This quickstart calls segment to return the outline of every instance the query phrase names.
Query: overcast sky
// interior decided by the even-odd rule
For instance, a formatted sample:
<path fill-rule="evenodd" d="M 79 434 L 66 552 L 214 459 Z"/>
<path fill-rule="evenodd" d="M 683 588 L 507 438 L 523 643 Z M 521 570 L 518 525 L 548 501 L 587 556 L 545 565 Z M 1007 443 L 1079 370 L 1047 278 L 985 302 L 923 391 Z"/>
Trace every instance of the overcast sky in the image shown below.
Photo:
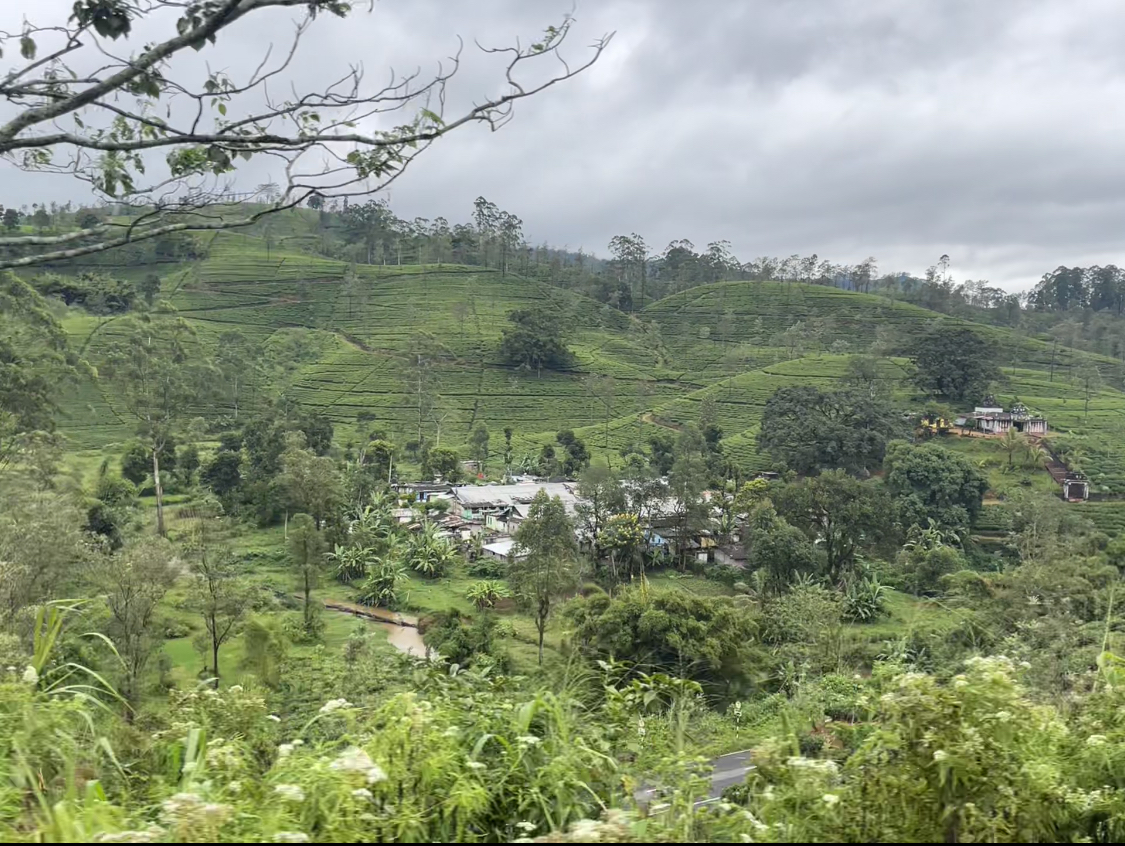
<path fill-rule="evenodd" d="M 933 0 L 912 3 L 876 0 L 580 0 L 567 59 L 578 61 L 585 45 L 609 30 L 617 34 L 600 63 L 582 76 L 518 106 L 515 121 L 496 134 L 470 126 L 434 145 L 392 189 L 391 203 L 400 216 L 467 220 L 478 194 L 522 217 L 528 240 L 604 253 L 614 234 L 638 232 L 659 252 L 672 239 L 689 238 L 698 246 L 727 238 L 740 258 L 810 252 L 845 263 L 876 256 L 881 269 L 918 272 L 948 253 L 956 278 L 986 279 L 1009 288 L 1025 287 L 1059 264 L 1125 263 L 1119 238 L 1125 229 L 1125 55 L 1121 47 L 1125 8 L 1118 0 Z M 501 91 L 498 68 L 471 46 L 474 39 L 497 46 L 534 33 L 572 9 L 568 0 L 378 0 L 371 15 L 363 7 L 344 22 L 325 16 L 316 22 L 301 53 L 303 78 L 314 82 L 361 61 L 372 76 L 389 67 L 430 70 L 464 38 L 466 61 L 452 92 L 453 105 Z M 281 11 L 266 24 L 240 28 L 203 55 L 214 65 L 242 69 L 285 32 L 294 13 Z M 44 184 L 0 169 L 0 203 L 28 202 L 44 197 Z M 71 0 L 3 0 L 0 22 L 12 24 L 13 6 L 42 21 Z M 81 199 L 80 192 L 53 181 L 49 197 Z"/>

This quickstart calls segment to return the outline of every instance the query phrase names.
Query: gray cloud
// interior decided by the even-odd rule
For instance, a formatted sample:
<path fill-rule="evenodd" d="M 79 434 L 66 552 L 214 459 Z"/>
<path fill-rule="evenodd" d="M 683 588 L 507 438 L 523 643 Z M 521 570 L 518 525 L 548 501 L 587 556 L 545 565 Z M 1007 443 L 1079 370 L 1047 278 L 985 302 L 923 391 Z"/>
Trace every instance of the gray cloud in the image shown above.
<path fill-rule="evenodd" d="M 848 263 L 874 254 L 883 268 L 919 271 L 947 252 L 960 278 L 986 278 L 1009 287 L 1026 286 L 1058 264 L 1124 261 L 1117 235 L 1125 221 L 1125 170 L 1117 150 L 1125 128 L 1125 56 L 1117 44 L 1125 9 L 1111 0 L 1063 4 L 1046 0 L 945 0 L 908 4 L 887 0 L 703 0 L 584 0 L 575 11 L 578 22 L 566 57 L 578 61 L 584 44 L 611 29 L 619 33 L 603 60 L 587 74 L 519 106 L 515 121 L 496 134 L 472 127 L 438 143 L 391 191 L 399 215 L 468 219 L 473 198 L 481 194 L 522 217 L 529 239 L 602 252 L 611 236 L 621 232 L 641 232 L 657 250 L 672 239 L 730 240 L 739 257 L 812 252 Z M 342 23 L 325 17 L 309 33 L 300 72 L 312 84 L 358 60 L 374 75 L 389 67 L 430 70 L 465 38 L 465 62 L 451 92 L 452 108 L 500 89 L 498 62 L 475 51 L 473 40 L 496 45 L 533 34 L 571 8 L 551 0 L 480 0 L 475 2 L 379 0 L 373 14 L 358 13 Z M 287 30 L 289 15 L 279 14 L 269 25 L 241 31 L 226 45 L 233 69 L 245 68 Z M 4 188 L 28 202 L 45 189 L 3 171 Z M 37 8 L 67 7 L 61 0 L 38 0 Z"/>

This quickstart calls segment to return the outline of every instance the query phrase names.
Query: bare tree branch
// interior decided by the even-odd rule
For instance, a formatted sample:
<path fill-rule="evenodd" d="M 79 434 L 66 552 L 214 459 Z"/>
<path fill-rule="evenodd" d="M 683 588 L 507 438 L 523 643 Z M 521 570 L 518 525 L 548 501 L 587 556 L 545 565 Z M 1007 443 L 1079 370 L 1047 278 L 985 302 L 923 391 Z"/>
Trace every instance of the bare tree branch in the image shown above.
<path fill-rule="evenodd" d="M 270 89 L 292 65 L 302 39 L 321 12 L 347 16 L 352 6 L 341 0 L 79 0 L 66 26 L 29 26 L 18 36 L 0 31 L 0 46 L 17 38 L 26 63 L 0 79 L 0 94 L 17 111 L 0 129 L 0 157 L 25 170 L 69 174 L 91 185 L 98 195 L 134 210 L 127 224 L 104 224 L 62 234 L 0 237 L 0 269 L 22 267 L 100 252 L 122 245 L 183 231 L 205 231 L 252 225 L 264 216 L 295 207 L 315 194 L 322 198 L 357 196 L 382 190 L 433 142 L 470 123 L 484 123 L 495 131 L 511 119 L 514 104 L 582 73 L 598 60 L 613 34 L 595 40 L 587 60 L 572 68 L 558 54 L 574 22 L 570 15 L 529 46 L 489 48 L 484 52 L 508 56 L 502 79 L 506 89 L 449 118 L 445 114 L 447 84 L 460 67 L 460 51 L 424 81 L 420 71 L 390 78 L 383 87 L 368 88 L 362 66 L 356 65 L 323 89 L 276 99 Z M 272 44 L 248 78 L 238 83 L 225 72 L 207 70 L 201 86 L 173 76 L 174 59 L 185 51 L 212 48 L 226 31 L 261 12 L 303 8 L 286 49 L 274 62 Z M 263 155 L 280 158 L 286 178 L 277 195 L 250 212 L 208 182 L 234 176 L 241 162 Z M 145 46 L 135 58 L 123 58 L 107 49 L 107 42 L 129 37 L 136 22 L 170 10 L 178 16 L 175 35 Z M 523 80 L 522 68 L 554 55 L 562 64 L 534 81 Z M 70 61 L 102 66 L 97 72 L 73 72 Z M 53 40 L 53 49 L 37 60 L 38 42 Z M 190 109 L 175 106 L 186 126 L 172 116 L 177 98 L 184 98 Z M 251 91 L 266 108 L 246 109 Z M 387 115 L 405 111 L 397 126 L 387 126 Z M 214 127 L 202 128 L 208 112 L 215 114 Z M 155 167 L 165 170 L 151 178 L 144 175 Z"/>

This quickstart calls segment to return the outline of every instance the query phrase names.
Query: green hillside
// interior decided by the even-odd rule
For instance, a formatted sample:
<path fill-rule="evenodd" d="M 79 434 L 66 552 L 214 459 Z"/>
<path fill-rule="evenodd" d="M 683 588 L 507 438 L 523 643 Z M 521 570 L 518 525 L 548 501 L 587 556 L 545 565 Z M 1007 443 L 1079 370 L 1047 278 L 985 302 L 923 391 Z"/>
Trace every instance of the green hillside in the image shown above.
<path fill-rule="evenodd" d="M 620 450 L 645 443 L 650 433 L 696 420 L 702 400 L 714 399 L 726 452 L 748 471 L 768 466 L 754 441 L 765 402 L 777 388 L 797 383 L 830 387 L 845 376 L 850 356 L 881 342 L 889 348 L 921 332 L 940 314 L 875 296 L 800 284 L 729 282 L 700 287 L 660 300 L 634 318 L 574 293 L 497 271 L 457 266 L 356 266 L 352 279 L 347 263 L 281 250 L 245 233 L 221 233 L 211 237 L 207 260 L 165 269 L 162 294 L 213 345 L 223 332 L 235 331 L 264 344 L 267 389 L 330 416 L 343 438 L 361 415 L 402 443 L 416 434 L 418 421 L 409 368 L 419 355 L 429 360 L 437 401 L 423 428 L 449 445 L 463 445 L 474 424 L 483 423 L 496 435 L 510 425 L 519 449 L 532 449 L 565 427 L 577 430 L 594 449 Z M 1084 456 L 1097 490 L 1125 494 L 1125 395 L 1120 390 L 1120 363 L 994 327 L 973 327 L 996 343 L 1006 377 L 997 398 L 1007 403 L 1017 398 L 1048 417 L 1053 430 L 1063 430 L 1060 445 Z M 532 306 L 549 308 L 568 331 L 576 362 L 567 372 L 528 373 L 505 364 L 497 350 L 508 312 Z M 131 431 L 106 384 L 89 381 L 70 391 L 64 404 L 64 429 L 77 447 L 98 447 L 127 439 Z M 74 341 L 95 364 L 104 343 L 114 336 L 114 320 L 74 314 L 64 322 Z M 918 404 L 902 360 L 883 358 L 879 373 L 905 405 Z M 1085 416 L 1083 391 L 1072 379 L 1075 364 L 1096 359 L 1105 379 Z"/>
<path fill-rule="evenodd" d="M 965 323 L 925 309 L 870 294 L 861 294 L 824 286 L 789 283 L 727 282 L 697 287 L 656 302 L 645 309 L 644 319 L 658 322 L 665 345 L 690 377 L 704 381 L 745 369 L 743 363 L 787 356 L 793 351 L 780 342 L 780 334 L 799 322 L 804 324 L 810 336 L 804 343 L 804 351 L 837 349 L 853 353 L 866 351 L 882 335 L 889 339 L 908 338 L 936 319 Z M 994 327 L 971 324 L 978 333 L 994 341 L 1000 347 L 1001 364 L 1049 370 L 1054 356 L 1056 370 L 1066 370 L 1075 361 L 1089 355 L 1063 347 L 1053 351 L 1053 344 Z M 1099 358 L 1119 371 L 1120 362 Z"/>

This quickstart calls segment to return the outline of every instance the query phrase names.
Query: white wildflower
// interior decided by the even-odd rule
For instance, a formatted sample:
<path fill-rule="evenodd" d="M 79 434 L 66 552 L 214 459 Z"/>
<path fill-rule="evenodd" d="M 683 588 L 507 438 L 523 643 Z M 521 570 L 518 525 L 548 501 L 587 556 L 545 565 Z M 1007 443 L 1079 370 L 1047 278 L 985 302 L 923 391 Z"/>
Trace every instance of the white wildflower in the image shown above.
<path fill-rule="evenodd" d="M 745 843 L 750 843 L 754 842 L 751 836 L 747 833 L 740 833 L 740 842 Z"/>
<path fill-rule="evenodd" d="M 536 830 L 538 826 L 536 824 L 526 821 L 522 821 L 517 823 L 516 822 L 516 827 L 528 833 L 532 832 Z"/>
<path fill-rule="evenodd" d="M 1020 668 L 1025 669 L 1030 669 L 1032 665 L 1029 661 L 1024 660 L 1019 663 Z"/>
<path fill-rule="evenodd" d="M 11 665 L 7 667 L 7 672 L 12 673 L 10 674 L 15 674 L 19 671 L 18 670 L 16 666 L 11 666 Z"/>
<path fill-rule="evenodd" d="M 294 745 L 290 743 L 283 743 L 278 746 L 278 758 L 281 759 L 289 757 L 294 750 Z"/>
<path fill-rule="evenodd" d="M 301 832 L 279 832 L 274 835 L 273 842 L 278 843 L 309 843 L 309 836 Z"/>
<path fill-rule="evenodd" d="M 233 693 L 240 693 L 244 690 L 242 686 L 237 684 L 232 686 L 228 690 L 228 692 Z"/>
<path fill-rule="evenodd" d="M 373 794 L 365 788 L 359 788 L 352 791 L 353 798 L 364 800 L 373 800 Z"/>
<path fill-rule="evenodd" d="M 482 770 L 486 769 L 486 764 L 478 761 L 471 761 L 467 763 L 468 767 L 473 770 Z"/>
<path fill-rule="evenodd" d="M 827 760 L 811 759 L 798 756 L 794 756 L 787 759 L 787 765 L 791 768 L 808 770 L 828 775 L 835 775 L 838 771 L 838 765 L 833 761 Z"/>
<path fill-rule="evenodd" d="M 300 747 L 304 745 L 304 741 L 299 738 L 292 741 L 292 745 L 295 747 Z"/>
<path fill-rule="evenodd" d="M 749 811 L 744 810 L 742 813 L 744 819 L 746 819 L 755 829 L 759 834 L 768 830 L 768 826 L 759 820 Z"/>
<path fill-rule="evenodd" d="M 443 737 L 450 738 L 457 738 L 460 734 L 460 730 L 457 726 L 452 726 L 443 731 Z"/>
<path fill-rule="evenodd" d="M 221 824 L 229 814 L 231 810 L 231 806 L 217 803 L 209 803 L 204 805 L 201 809 L 202 816 L 209 822 L 213 824 Z"/>
<path fill-rule="evenodd" d="M 97 835 L 93 838 L 93 842 L 100 843 L 156 843 L 166 834 L 165 830 L 157 826 L 153 825 L 144 830 L 133 830 L 111 833 L 105 833 Z"/>
<path fill-rule="evenodd" d="M 184 763 L 182 769 L 183 773 L 188 774 L 192 772 L 197 769 L 197 762 L 193 761 L 189 761 Z"/>
<path fill-rule="evenodd" d="M 941 749 L 934 751 L 933 756 L 933 760 L 936 762 L 941 762 L 947 760 L 949 756 L 947 752 Z"/>
<path fill-rule="evenodd" d="M 638 721 L 637 733 L 643 739 L 646 735 L 646 725 L 645 721 L 642 716 Z"/>
<path fill-rule="evenodd" d="M 22 676 L 22 680 L 25 684 L 36 685 L 39 680 L 39 675 L 34 666 L 28 665 L 24 671 Z"/>
<path fill-rule="evenodd" d="M 193 806 L 202 804 L 202 799 L 198 794 L 192 793 L 182 792 L 172 796 L 170 799 L 164 801 L 163 805 L 166 809 L 170 806 Z"/>
<path fill-rule="evenodd" d="M 267 720 L 277 723 L 281 723 L 281 718 L 274 714 L 270 714 L 266 716 Z"/>
<path fill-rule="evenodd" d="M 598 821 L 587 819 L 580 819 L 572 824 L 570 828 L 570 833 L 576 842 L 596 842 L 602 838 L 598 837 L 600 825 Z"/>
<path fill-rule="evenodd" d="M 242 788 L 241 782 L 237 780 L 228 783 L 228 789 L 233 793 L 240 793 Z"/>
<path fill-rule="evenodd" d="M 829 807 L 835 806 L 840 800 L 839 796 L 828 792 L 821 797 L 823 802 Z"/>
<path fill-rule="evenodd" d="M 523 736 L 517 737 L 517 742 L 525 748 L 537 745 L 542 741 L 538 736 Z"/>
<path fill-rule="evenodd" d="M 192 827 L 207 824 L 215 825 L 222 822 L 230 812 L 230 805 L 205 804 L 199 794 L 183 792 L 174 795 L 162 803 L 162 810 L 165 821 L 179 825 Z"/>
<path fill-rule="evenodd" d="M 280 784 L 275 787 L 274 792 L 285 800 L 299 803 L 304 801 L 306 795 L 300 786 L 288 784 Z"/>
<path fill-rule="evenodd" d="M 340 698 L 338 699 L 330 700 L 318 710 L 320 715 L 325 715 L 330 714 L 338 710 L 353 707 L 346 699 Z"/>
<path fill-rule="evenodd" d="M 330 769 L 339 771 L 360 772 L 365 772 L 374 767 L 374 763 L 368 754 L 358 747 L 352 746 L 347 749 L 330 764 Z"/>
<path fill-rule="evenodd" d="M 366 771 L 366 779 L 368 784 L 371 785 L 387 780 L 387 776 L 384 770 L 377 765 L 373 765 Z"/>
<path fill-rule="evenodd" d="M 994 716 L 999 722 L 1006 723 L 1011 721 L 1013 715 L 1008 710 L 1004 710 L 997 712 Z"/>
<path fill-rule="evenodd" d="M 1086 745 L 1092 747 L 1096 747 L 1104 745 L 1109 741 L 1105 735 L 1092 735 L 1087 738 Z"/>

